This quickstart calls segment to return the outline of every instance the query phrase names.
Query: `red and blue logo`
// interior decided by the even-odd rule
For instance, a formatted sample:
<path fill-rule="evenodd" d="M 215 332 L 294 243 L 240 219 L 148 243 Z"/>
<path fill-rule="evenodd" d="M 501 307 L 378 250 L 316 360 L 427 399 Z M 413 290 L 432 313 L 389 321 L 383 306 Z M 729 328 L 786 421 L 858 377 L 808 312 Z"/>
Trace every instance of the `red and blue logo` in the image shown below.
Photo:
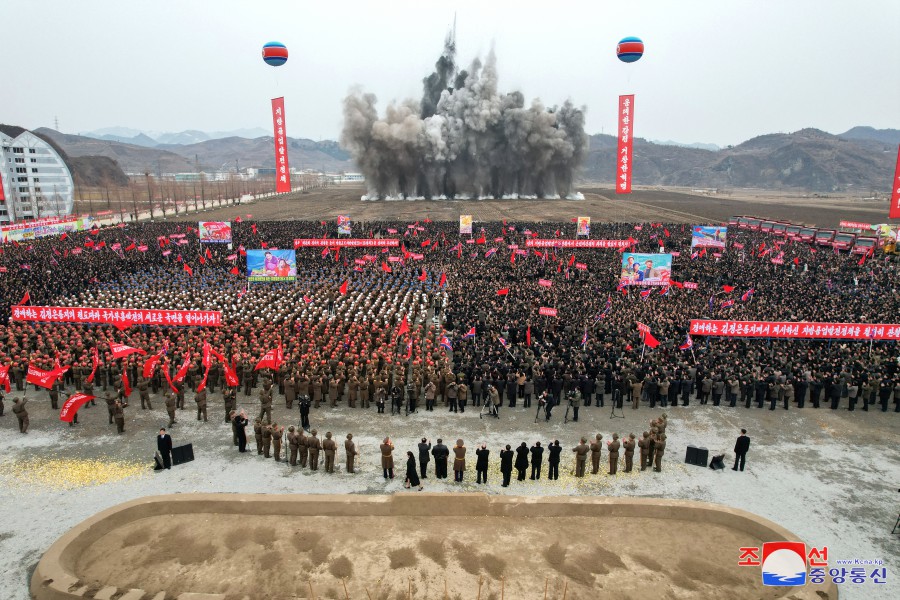
<path fill-rule="evenodd" d="M 804 542 L 793 542 L 782 541 L 764 543 L 762 549 L 762 584 L 768 586 L 802 586 L 807 584 L 807 573 L 806 550 Z"/>

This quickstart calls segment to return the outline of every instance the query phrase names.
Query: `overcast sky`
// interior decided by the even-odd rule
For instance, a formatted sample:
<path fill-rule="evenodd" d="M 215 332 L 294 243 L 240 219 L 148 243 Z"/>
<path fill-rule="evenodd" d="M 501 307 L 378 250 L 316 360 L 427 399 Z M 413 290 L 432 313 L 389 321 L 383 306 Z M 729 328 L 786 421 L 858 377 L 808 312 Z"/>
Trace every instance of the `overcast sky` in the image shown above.
<path fill-rule="evenodd" d="M 456 13 L 459 62 L 464 64 L 496 47 L 501 91 L 519 90 L 552 106 L 568 98 L 586 107 L 588 132 L 612 131 L 618 94 L 635 93 L 635 134 L 649 139 L 735 144 L 759 134 L 814 127 L 838 134 L 857 124 L 900 129 L 900 0 L 739 0 L 521 1 L 489 0 L 446 2 L 419 1 L 182 1 L 0 0 L 1 56 L 5 69 L 0 97 L 0 122 L 29 127 L 51 126 L 58 116 L 61 131 L 72 133 L 112 126 L 158 131 L 215 130 L 271 126 L 269 98 L 284 95 L 289 136 L 336 140 L 341 128 L 341 100 L 354 84 L 378 95 L 380 109 L 392 100 L 421 96 L 421 79 L 430 72 Z M 615 55 L 616 41 L 627 35 L 641 36 L 647 49 L 636 64 L 619 63 Z M 271 68 L 261 61 L 261 46 L 271 39 L 287 44 L 291 57 L 283 67 Z"/>

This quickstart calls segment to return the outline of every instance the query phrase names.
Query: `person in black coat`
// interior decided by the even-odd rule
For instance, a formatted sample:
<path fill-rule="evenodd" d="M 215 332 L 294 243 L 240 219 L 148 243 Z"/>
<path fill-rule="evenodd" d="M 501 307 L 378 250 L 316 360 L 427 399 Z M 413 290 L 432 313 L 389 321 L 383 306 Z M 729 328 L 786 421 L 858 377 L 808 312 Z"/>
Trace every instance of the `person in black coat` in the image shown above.
<path fill-rule="evenodd" d="M 511 449 L 511 445 L 506 445 L 504 450 L 500 450 L 500 470 L 503 476 L 503 480 L 502 487 L 508 487 L 510 482 L 512 469 L 513 469 L 513 459 L 514 453 Z"/>
<path fill-rule="evenodd" d="M 477 457 L 476 462 L 477 482 L 478 484 L 487 483 L 487 474 L 489 454 L 490 451 L 486 448 L 486 444 L 482 443 L 481 447 L 476 450 L 476 455 Z"/>
<path fill-rule="evenodd" d="M 439 438 L 431 453 L 435 460 L 435 474 L 438 479 L 447 478 L 447 459 L 450 453 L 448 447 L 442 443 L 442 439 Z"/>
<path fill-rule="evenodd" d="M 538 442 L 530 449 L 531 457 L 531 473 L 530 480 L 539 480 L 542 463 L 542 458 L 544 449 L 541 446 L 540 442 Z"/>
<path fill-rule="evenodd" d="M 746 455 L 750 446 L 750 439 L 746 434 L 746 429 L 741 429 L 741 434 L 737 439 L 734 449 L 735 455 L 735 463 L 732 470 L 737 471 L 739 466 L 742 472 L 744 469 Z"/>
<path fill-rule="evenodd" d="M 246 447 L 247 441 L 245 428 L 249 421 L 248 420 L 244 411 L 242 410 L 239 414 L 235 415 L 234 420 L 235 430 L 238 441 L 239 452 L 243 453 L 246 452 Z"/>
<path fill-rule="evenodd" d="M 161 428 L 157 440 L 157 445 L 158 451 L 162 458 L 164 468 L 170 470 L 171 466 L 172 439 L 166 432 L 165 428 Z"/>
<path fill-rule="evenodd" d="M 413 454 L 411 451 L 407 451 L 407 455 L 406 478 L 405 483 L 407 488 L 413 487 L 417 487 L 420 492 L 423 488 L 420 482 L 417 472 L 415 459 Z"/>
<path fill-rule="evenodd" d="M 427 466 L 430 459 L 429 451 L 431 450 L 431 443 L 426 438 L 422 438 L 421 442 L 418 445 L 419 461 L 419 465 L 421 477 L 423 479 L 427 478 Z"/>
<path fill-rule="evenodd" d="M 558 471 L 560 460 L 561 447 L 559 441 L 556 440 L 548 446 L 549 455 L 548 460 L 549 469 L 548 476 L 550 480 L 557 480 L 559 475 Z"/>
<path fill-rule="evenodd" d="M 526 443 L 522 442 L 520 446 L 516 450 L 515 467 L 518 472 L 517 481 L 523 481 L 526 479 L 526 473 L 529 462 L 529 450 Z"/>

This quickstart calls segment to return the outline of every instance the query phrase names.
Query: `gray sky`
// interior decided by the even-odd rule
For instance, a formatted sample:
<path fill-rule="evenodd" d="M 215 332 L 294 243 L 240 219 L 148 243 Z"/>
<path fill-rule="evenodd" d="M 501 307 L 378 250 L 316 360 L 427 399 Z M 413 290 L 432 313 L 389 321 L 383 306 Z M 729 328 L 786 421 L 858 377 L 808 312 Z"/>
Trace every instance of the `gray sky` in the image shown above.
<path fill-rule="evenodd" d="M 492 0 L 445 2 L 415 1 L 182 1 L 0 0 L 1 57 L 6 68 L 0 104 L 0 121 L 29 127 L 52 126 L 57 115 L 62 131 L 71 133 L 111 126 L 167 131 L 271 127 L 269 98 L 285 95 L 288 133 L 293 137 L 337 138 L 341 127 L 341 100 L 353 84 L 375 93 L 382 109 L 389 100 L 421 96 L 421 79 L 430 72 L 456 11 L 459 62 L 464 63 L 496 46 L 501 91 L 521 90 L 527 98 L 540 97 L 548 106 L 570 98 L 587 108 L 587 131 L 609 133 L 614 126 L 617 94 L 635 93 L 635 134 L 643 138 L 735 144 L 759 134 L 813 127 L 836 133 L 858 125 L 900 129 L 900 3 L 896 0 L 693 0 L 568 1 Z M 617 41 L 630 34 L 644 39 L 645 57 L 628 66 L 614 56 Z M 261 46 L 272 39 L 287 44 L 291 58 L 277 69 L 261 62 Z"/>

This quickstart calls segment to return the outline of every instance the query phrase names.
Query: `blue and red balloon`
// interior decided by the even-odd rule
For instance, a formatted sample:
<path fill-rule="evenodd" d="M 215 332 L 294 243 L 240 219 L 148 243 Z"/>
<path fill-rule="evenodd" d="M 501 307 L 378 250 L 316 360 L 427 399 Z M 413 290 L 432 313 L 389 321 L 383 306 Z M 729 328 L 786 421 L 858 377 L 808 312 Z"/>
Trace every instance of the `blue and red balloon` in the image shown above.
<path fill-rule="evenodd" d="M 644 45 L 641 39 L 636 37 L 631 36 L 623 38 L 618 44 L 616 52 L 618 57 L 622 62 L 631 63 L 635 62 L 642 57 L 644 50 Z"/>
<path fill-rule="evenodd" d="M 279 42 L 272 41 L 265 44 L 262 49 L 262 57 L 265 63 L 271 66 L 280 66 L 287 62 L 288 56 L 288 51 L 285 45 Z"/>

